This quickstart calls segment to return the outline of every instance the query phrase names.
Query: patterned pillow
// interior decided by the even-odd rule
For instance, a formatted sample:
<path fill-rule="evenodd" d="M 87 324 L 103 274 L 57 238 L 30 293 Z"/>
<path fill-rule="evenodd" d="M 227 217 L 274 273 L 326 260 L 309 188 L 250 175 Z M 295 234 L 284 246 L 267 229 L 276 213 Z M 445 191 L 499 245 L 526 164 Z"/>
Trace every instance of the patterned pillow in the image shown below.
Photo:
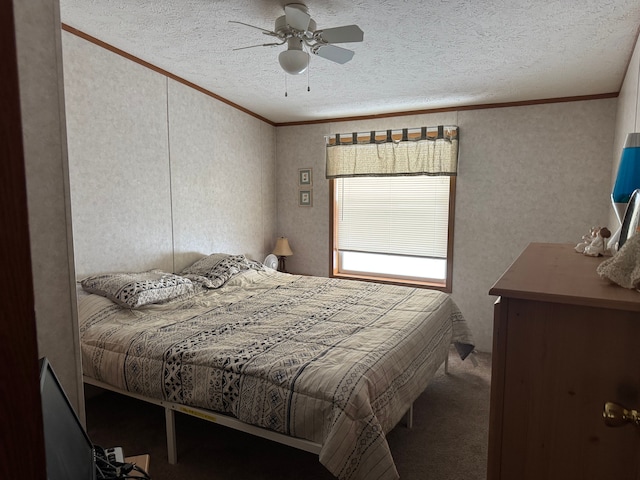
<path fill-rule="evenodd" d="M 194 284 L 187 278 L 157 270 L 151 270 L 146 272 L 134 273 L 127 273 L 105 274 L 88 277 L 82 280 L 81 284 L 84 290 L 106 297 L 122 306 L 129 308 L 136 308 L 144 305 L 163 302 L 194 291 Z"/>
<path fill-rule="evenodd" d="M 234 255 L 217 253 L 204 257 L 182 271 L 181 274 L 193 281 L 200 283 L 207 288 L 214 289 L 221 287 L 231 278 L 236 275 L 251 268 L 259 270 L 263 268 L 260 263 L 248 259 L 243 255 Z"/>

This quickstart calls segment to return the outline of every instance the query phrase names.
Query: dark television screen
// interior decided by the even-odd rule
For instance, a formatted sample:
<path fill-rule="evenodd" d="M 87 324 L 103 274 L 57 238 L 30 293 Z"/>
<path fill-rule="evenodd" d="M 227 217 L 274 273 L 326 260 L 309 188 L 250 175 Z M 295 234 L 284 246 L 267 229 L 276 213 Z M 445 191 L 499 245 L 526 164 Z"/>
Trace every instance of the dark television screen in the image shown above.
<path fill-rule="evenodd" d="M 48 480 L 94 480 L 96 475 L 92 444 L 70 403 L 51 366 L 47 359 L 40 359 L 40 389 L 43 415 L 47 473 Z"/>

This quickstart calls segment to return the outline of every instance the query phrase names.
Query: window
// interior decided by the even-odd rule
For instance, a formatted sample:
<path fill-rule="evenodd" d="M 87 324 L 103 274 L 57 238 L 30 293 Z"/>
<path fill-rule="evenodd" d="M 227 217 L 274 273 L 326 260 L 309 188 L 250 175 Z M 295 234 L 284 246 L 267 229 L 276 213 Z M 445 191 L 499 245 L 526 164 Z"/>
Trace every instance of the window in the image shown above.
<path fill-rule="evenodd" d="M 454 193 L 455 176 L 418 176 L 340 178 L 333 180 L 333 276 L 378 280 L 429 286 L 451 292 L 451 255 Z"/>
<path fill-rule="evenodd" d="M 436 126 L 392 131 L 332 135 L 327 137 L 327 178 L 331 179 L 332 211 L 332 276 L 425 286 L 451 292 L 454 205 L 458 150 L 458 126 Z"/>

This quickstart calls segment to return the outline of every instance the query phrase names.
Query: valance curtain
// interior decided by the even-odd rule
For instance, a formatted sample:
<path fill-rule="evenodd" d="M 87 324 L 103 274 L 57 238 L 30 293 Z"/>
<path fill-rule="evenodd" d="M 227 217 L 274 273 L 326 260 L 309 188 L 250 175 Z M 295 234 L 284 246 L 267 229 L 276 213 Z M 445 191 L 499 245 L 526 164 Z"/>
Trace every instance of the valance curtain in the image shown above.
<path fill-rule="evenodd" d="M 458 152 L 458 126 L 438 126 L 413 129 L 391 130 L 380 132 L 372 131 L 367 133 L 336 134 L 327 137 L 326 154 L 326 178 L 334 178 L 368 176 L 392 176 L 429 175 L 452 176 L 457 174 Z"/>

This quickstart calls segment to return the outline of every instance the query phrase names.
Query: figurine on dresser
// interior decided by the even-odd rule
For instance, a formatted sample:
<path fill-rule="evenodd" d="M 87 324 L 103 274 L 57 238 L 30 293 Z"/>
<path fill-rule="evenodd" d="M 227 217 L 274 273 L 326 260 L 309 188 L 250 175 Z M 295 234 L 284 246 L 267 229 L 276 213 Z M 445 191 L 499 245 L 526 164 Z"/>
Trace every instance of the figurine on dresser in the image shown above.
<path fill-rule="evenodd" d="M 582 236 L 582 241 L 576 245 L 575 250 L 577 252 L 589 256 L 594 256 L 594 257 L 611 254 L 607 247 L 607 239 L 612 235 L 609 229 L 605 227 L 592 227 L 589 233 Z"/>

